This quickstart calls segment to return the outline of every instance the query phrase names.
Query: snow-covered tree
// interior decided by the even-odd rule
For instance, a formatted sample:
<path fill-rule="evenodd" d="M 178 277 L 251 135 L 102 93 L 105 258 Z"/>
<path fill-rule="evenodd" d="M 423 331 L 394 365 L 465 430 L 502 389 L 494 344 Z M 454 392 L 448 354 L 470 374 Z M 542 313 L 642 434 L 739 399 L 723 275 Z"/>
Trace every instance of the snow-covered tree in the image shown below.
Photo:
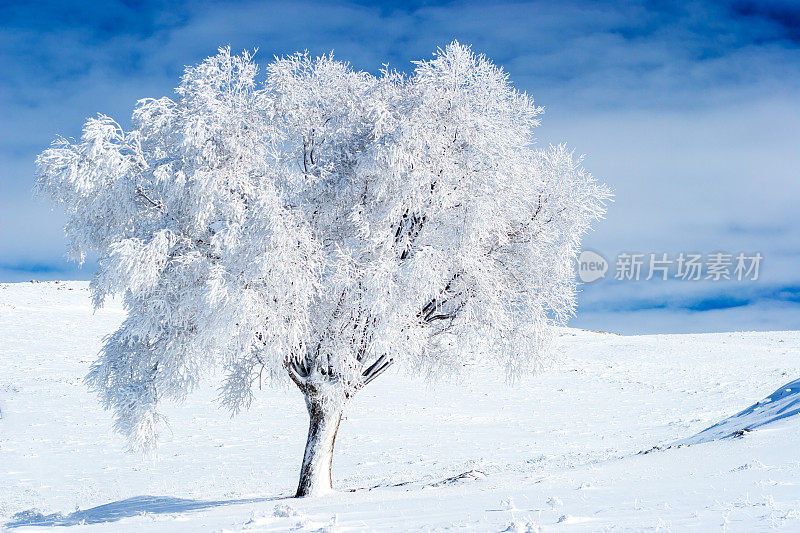
<path fill-rule="evenodd" d="M 156 409 L 161 399 L 181 400 L 211 367 L 226 369 L 221 401 L 234 412 L 248 406 L 261 380 L 295 384 L 304 395 L 311 423 L 296 495 L 318 494 L 331 489 L 331 461 L 344 403 L 394 363 L 434 376 L 457 371 L 468 358 L 494 359 L 513 376 L 535 368 L 545 358 L 553 324 L 562 323 L 574 310 L 573 260 L 582 235 L 603 213 L 608 193 L 563 146 L 537 149 L 532 135 L 542 109 L 512 87 L 504 70 L 455 42 L 426 61 L 416 62 L 413 75 L 359 72 L 327 55 L 314 59 L 303 53 L 272 61 L 261 84 L 256 64 L 249 54 L 233 55 L 226 49 L 185 72 L 175 98 L 141 99 L 133 112 L 131 132 L 103 114 L 86 122 L 80 141 L 58 140 L 38 157 L 38 190 L 67 211 L 66 234 L 75 260 L 94 252 L 100 259 L 91 287 L 96 307 L 112 294 L 123 293 L 128 318 L 108 339 L 86 380 L 116 416 L 116 425 L 136 449 L 155 446 L 160 417 Z"/>

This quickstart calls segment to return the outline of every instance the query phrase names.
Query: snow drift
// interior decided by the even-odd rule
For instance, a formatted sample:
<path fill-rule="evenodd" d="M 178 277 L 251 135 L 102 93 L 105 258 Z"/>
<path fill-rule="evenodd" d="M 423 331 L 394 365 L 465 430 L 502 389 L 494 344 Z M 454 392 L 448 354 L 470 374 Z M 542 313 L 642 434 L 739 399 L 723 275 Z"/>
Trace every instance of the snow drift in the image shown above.
<path fill-rule="evenodd" d="M 731 437 L 740 436 L 755 429 L 800 413 L 800 379 L 796 379 L 780 388 L 764 399 L 752 405 L 746 409 L 710 427 L 691 437 L 677 441 L 674 445 L 690 445 L 708 442 Z"/>

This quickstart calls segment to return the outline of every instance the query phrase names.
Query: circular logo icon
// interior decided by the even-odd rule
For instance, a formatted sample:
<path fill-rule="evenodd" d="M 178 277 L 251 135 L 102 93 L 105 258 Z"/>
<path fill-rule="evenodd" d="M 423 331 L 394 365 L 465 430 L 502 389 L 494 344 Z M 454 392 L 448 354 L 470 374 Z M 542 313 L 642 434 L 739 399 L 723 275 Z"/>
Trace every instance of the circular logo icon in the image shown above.
<path fill-rule="evenodd" d="M 578 275 L 581 281 L 585 283 L 589 283 L 605 277 L 608 267 L 608 262 L 602 255 L 590 250 L 585 250 L 580 253 L 577 261 Z"/>

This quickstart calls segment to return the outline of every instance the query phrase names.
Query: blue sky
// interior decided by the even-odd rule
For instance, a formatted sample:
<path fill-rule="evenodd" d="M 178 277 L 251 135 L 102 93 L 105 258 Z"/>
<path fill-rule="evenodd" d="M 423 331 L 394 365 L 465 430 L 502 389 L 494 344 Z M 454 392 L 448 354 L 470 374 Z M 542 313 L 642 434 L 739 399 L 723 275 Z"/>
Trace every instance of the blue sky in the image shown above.
<path fill-rule="evenodd" d="M 166 2 L 2 2 L 0 10 L 0 281 L 39 279 L 90 279 L 93 267 L 90 261 L 82 270 L 63 260 L 62 217 L 32 197 L 33 159 L 57 135 L 78 136 L 84 119 L 101 111 L 125 124 L 137 98 L 170 95 L 183 69 L 229 44 L 236 50 L 257 48 L 260 60 L 305 49 L 315 54 L 333 51 L 337 57 L 374 73 L 384 62 L 402 71 L 455 38 L 506 67 L 514 83 L 547 108 L 538 136 L 541 144 L 565 142 L 586 155 L 585 166 L 614 189 L 617 197 L 606 219 L 585 243 L 612 261 L 619 252 L 664 253 L 761 252 L 764 258 L 758 282 L 625 281 L 603 280 L 583 286 L 576 326 L 630 333 L 800 328 L 800 98 L 800 4 L 788 1 L 750 2 L 622 2 L 616 3 L 568 2 L 499 3 L 495 2 Z"/>

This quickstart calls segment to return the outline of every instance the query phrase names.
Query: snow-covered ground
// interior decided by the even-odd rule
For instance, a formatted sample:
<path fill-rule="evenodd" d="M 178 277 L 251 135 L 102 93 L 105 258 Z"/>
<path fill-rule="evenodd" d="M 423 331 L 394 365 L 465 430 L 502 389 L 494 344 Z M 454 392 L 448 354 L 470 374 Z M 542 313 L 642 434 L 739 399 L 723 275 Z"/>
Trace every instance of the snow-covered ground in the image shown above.
<path fill-rule="evenodd" d="M 396 370 L 376 380 L 351 402 L 340 430 L 334 462 L 335 494 L 317 499 L 291 500 L 304 447 L 307 419 L 301 395 L 294 390 L 262 390 L 251 410 L 233 418 L 216 405 L 213 379 L 181 405 L 165 408 L 171 424 L 154 459 L 126 453 L 123 439 L 112 431 L 111 419 L 81 382 L 103 339 L 125 316 L 118 304 L 92 313 L 85 282 L 0 284 L 0 529 L 23 531 L 51 526 L 90 531 L 424 531 L 465 530 L 469 531 L 680 530 L 684 529 L 756 531 L 775 527 L 800 530 L 800 418 L 786 415 L 798 409 L 798 383 L 783 386 L 800 377 L 800 332 L 738 333 L 630 337 L 565 329 L 557 340 L 564 357 L 558 367 L 508 386 L 500 371 L 475 367 L 464 380 L 431 385 Z M 735 414 L 742 414 L 685 446 L 674 445 Z M 774 393 L 771 401 L 754 404 Z"/>

